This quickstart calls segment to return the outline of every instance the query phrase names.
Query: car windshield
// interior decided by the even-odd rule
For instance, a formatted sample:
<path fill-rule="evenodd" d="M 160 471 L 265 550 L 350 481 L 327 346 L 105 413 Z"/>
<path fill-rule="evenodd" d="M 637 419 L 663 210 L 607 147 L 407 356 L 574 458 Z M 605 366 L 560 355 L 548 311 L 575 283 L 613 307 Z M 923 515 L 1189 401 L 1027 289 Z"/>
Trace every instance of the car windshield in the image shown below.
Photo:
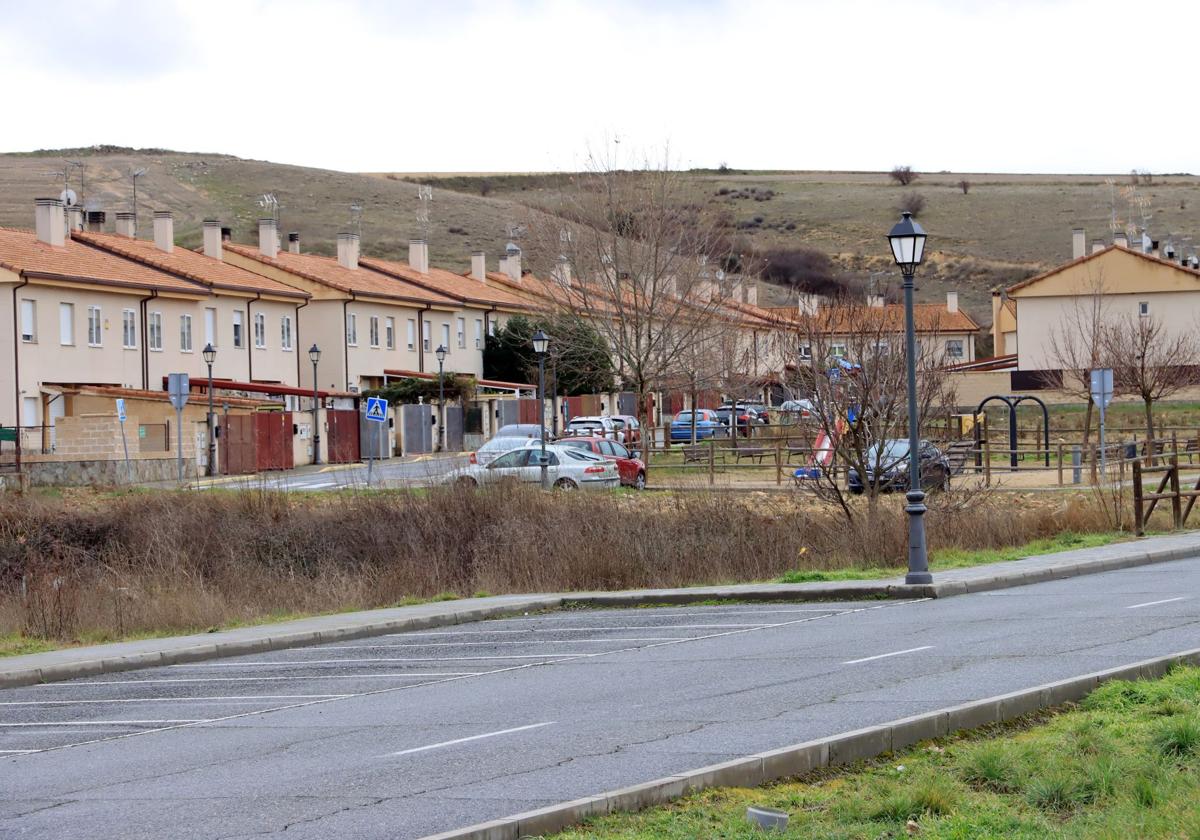
<path fill-rule="evenodd" d="M 891 465 L 904 460 L 909 456 L 909 441 L 897 439 L 884 441 L 878 448 L 876 453 L 877 459 L 877 463 L 885 465 Z"/>
<path fill-rule="evenodd" d="M 575 449 L 590 451 L 592 447 L 591 441 L 566 439 L 558 442 L 558 445 Z"/>
<path fill-rule="evenodd" d="M 693 412 L 680 412 L 676 417 L 676 422 L 691 422 L 693 418 Z M 696 412 L 695 418 L 698 422 L 707 419 L 705 412 L 701 411 L 702 412 Z"/>
<path fill-rule="evenodd" d="M 498 451 L 502 452 L 523 447 L 528 439 L 523 437 L 519 438 L 513 437 L 497 437 L 485 443 L 478 451 L 494 452 Z"/>

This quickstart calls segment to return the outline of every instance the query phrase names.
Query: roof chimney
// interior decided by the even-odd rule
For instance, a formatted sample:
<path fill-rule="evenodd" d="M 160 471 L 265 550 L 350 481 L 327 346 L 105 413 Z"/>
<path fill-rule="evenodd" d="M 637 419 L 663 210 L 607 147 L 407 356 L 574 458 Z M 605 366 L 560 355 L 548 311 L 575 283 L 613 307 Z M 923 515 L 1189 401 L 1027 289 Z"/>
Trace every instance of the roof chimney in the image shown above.
<path fill-rule="evenodd" d="M 798 312 L 802 315 L 815 315 L 819 307 L 820 299 L 818 295 L 811 293 L 801 293 L 798 297 Z"/>
<path fill-rule="evenodd" d="M 883 308 L 885 304 L 884 296 L 875 294 L 867 295 L 866 302 L 868 307 L 873 308 Z"/>
<path fill-rule="evenodd" d="M 155 211 L 153 215 L 153 227 L 155 247 L 167 253 L 173 252 L 173 219 L 171 211 Z"/>
<path fill-rule="evenodd" d="M 471 258 L 471 277 L 476 280 L 482 283 L 486 283 L 486 253 L 480 249 L 472 253 Z"/>
<path fill-rule="evenodd" d="M 422 274 L 428 274 L 429 270 L 428 247 L 427 242 L 422 239 L 414 239 L 409 242 L 408 261 L 408 265 L 416 271 Z"/>
<path fill-rule="evenodd" d="M 1086 254 L 1086 232 L 1084 228 L 1076 228 L 1072 230 L 1072 259 L 1078 259 L 1082 257 Z"/>
<path fill-rule="evenodd" d="M 74 205 L 66 208 L 67 216 L 67 225 L 69 230 L 73 232 L 78 231 L 83 229 L 83 211 L 81 207 Z"/>
<path fill-rule="evenodd" d="M 223 260 L 223 248 L 220 221 L 215 219 L 204 219 L 203 224 L 203 251 L 205 255 L 217 260 Z"/>
<path fill-rule="evenodd" d="M 106 213 L 103 211 L 86 211 L 86 230 L 90 232 L 103 232 L 104 225 L 106 221 Z"/>
<path fill-rule="evenodd" d="M 1128 239 L 1126 233 L 1121 232 L 1114 234 L 1114 240 L 1113 244 L 1124 248 L 1128 248 Z"/>
<path fill-rule="evenodd" d="M 134 213 L 125 211 L 116 213 L 116 224 L 115 229 L 117 234 L 131 238 L 133 238 L 135 234 L 136 217 Z"/>
<path fill-rule="evenodd" d="M 1100 251 L 1104 250 L 1105 246 L 1103 239 L 1092 239 L 1091 253 L 1096 253 Z"/>
<path fill-rule="evenodd" d="M 57 198 L 36 198 L 35 203 L 35 225 L 37 240 L 52 246 L 61 247 L 65 246 L 65 228 L 63 202 Z"/>
<path fill-rule="evenodd" d="M 758 303 L 758 285 L 756 281 L 748 283 L 744 286 L 745 302 L 750 305 L 757 307 Z"/>
<path fill-rule="evenodd" d="M 259 220 L 259 250 L 262 255 L 272 258 L 277 257 L 279 243 L 277 229 L 277 221 L 273 218 L 263 218 Z"/>
<path fill-rule="evenodd" d="M 221 242 L 230 242 L 232 239 L 232 228 L 227 226 L 221 226 Z"/>
<path fill-rule="evenodd" d="M 340 265 L 353 271 L 358 268 L 359 252 L 359 234 L 343 232 L 337 235 L 337 258 Z"/>
<path fill-rule="evenodd" d="M 505 256 L 501 258 L 500 265 L 501 271 L 508 275 L 512 280 L 520 282 L 522 276 L 521 255 L 521 250 L 514 242 L 509 242 L 506 247 Z"/>
<path fill-rule="evenodd" d="M 556 280 L 563 286 L 569 288 L 572 284 L 572 269 L 570 261 L 564 255 L 560 255 L 556 263 L 554 274 Z"/>
<path fill-rule="evenodd" d="M 289 253 L 296 254 L 300 254 L 300 234 L 297 232 L 288 232 L 288 249 Z"/>
<path fill-rule="evenodd" d="M 1151 245 L 1151 249 L 1150 254 L 1156 258 L 1160 258 L 1160 244 L 1158 240 L 1152 240 Z"/>
<path fill-rule="evenodd" d="M 959 309 L 958 291 L 948 291 L 946 294 L 946 308 L 949 313 L 957 313 Z"/>
<path fill-rule="evenodd" d="M 1191 268 L 1195 269 L 1200 268 L 1200 258 L 1197 254 L 1193 254 L 1190 259 L 1190 264 Z"/>

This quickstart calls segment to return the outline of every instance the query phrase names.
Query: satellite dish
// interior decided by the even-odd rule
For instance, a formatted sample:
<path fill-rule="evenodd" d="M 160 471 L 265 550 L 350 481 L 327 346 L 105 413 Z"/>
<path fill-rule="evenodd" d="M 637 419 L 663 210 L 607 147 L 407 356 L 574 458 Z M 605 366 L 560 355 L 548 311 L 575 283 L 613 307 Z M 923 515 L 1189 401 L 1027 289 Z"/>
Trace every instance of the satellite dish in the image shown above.
<path fill-rule="evenodd" d="M 723 270 L 718 270 L 716 273 L 716 279 L 719 281 L 724 281 L 726 275 Z"/>
<path fill-rule="evenodd" d="M 79 198 L 73 189 L 67 188 L 60 193 L 60 198 L 63 202 L 65 206 L 75 206 Z"/>

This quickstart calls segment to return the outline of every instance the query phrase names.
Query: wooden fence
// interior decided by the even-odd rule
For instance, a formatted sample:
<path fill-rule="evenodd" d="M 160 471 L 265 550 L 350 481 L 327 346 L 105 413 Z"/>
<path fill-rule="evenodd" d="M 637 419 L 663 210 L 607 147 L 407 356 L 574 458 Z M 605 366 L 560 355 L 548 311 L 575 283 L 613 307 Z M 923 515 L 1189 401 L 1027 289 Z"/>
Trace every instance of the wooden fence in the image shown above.
<path fill-rule="evenodd" d="M 1133 493 L 1135 533 L 1139 536 L 1144 534 L 1145 526 L 1160 501 L 1170 501 L 1172 529 L 1184 528 L 1200 494 L 1200 467 L 1180 464 L 1178 453 L 1171 453 L 1165 464 L 1145 466 L 1139 461 L 1133 462 Z M 1162 476 L 1153 492 L 1146 492 L 1146 476 Z M 1187 490 L 1181 476 L 1182 472 L 1197 472 L 1194 482 L 1190 481 Z"/>

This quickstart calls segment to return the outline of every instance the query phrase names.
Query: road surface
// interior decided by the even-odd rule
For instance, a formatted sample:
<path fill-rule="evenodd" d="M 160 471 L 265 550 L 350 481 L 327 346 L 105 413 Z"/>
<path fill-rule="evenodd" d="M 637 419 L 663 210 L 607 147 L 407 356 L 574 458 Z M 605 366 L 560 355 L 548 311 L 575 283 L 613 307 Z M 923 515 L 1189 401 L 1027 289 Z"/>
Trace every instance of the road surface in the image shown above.
<path fill-rule="evenodd" d="M 1200 635 L 1200 560 L 1189 560 L 935 601 L 745 605 L 561 612 L 0 691 L 0 837 L 51 838 L 412 838 L 648 780 L 777 747 L 1198 646 Z"/>
<path fill-rule="evenodd" d="M 426 458 L 419 460 L 381 460 L 370 466 L 360 465 L 322 469 L 312 468 L 297 471 L 269 472 L 237 478 L 203 479 L 197 483 L 197 489 L 266 489 L 284 491 L 329 491 L 366 488 L 369 476 L 371 487 L 394 487 L 435 483 L 452 471 L 468 463 L 469 454 Z"/>

